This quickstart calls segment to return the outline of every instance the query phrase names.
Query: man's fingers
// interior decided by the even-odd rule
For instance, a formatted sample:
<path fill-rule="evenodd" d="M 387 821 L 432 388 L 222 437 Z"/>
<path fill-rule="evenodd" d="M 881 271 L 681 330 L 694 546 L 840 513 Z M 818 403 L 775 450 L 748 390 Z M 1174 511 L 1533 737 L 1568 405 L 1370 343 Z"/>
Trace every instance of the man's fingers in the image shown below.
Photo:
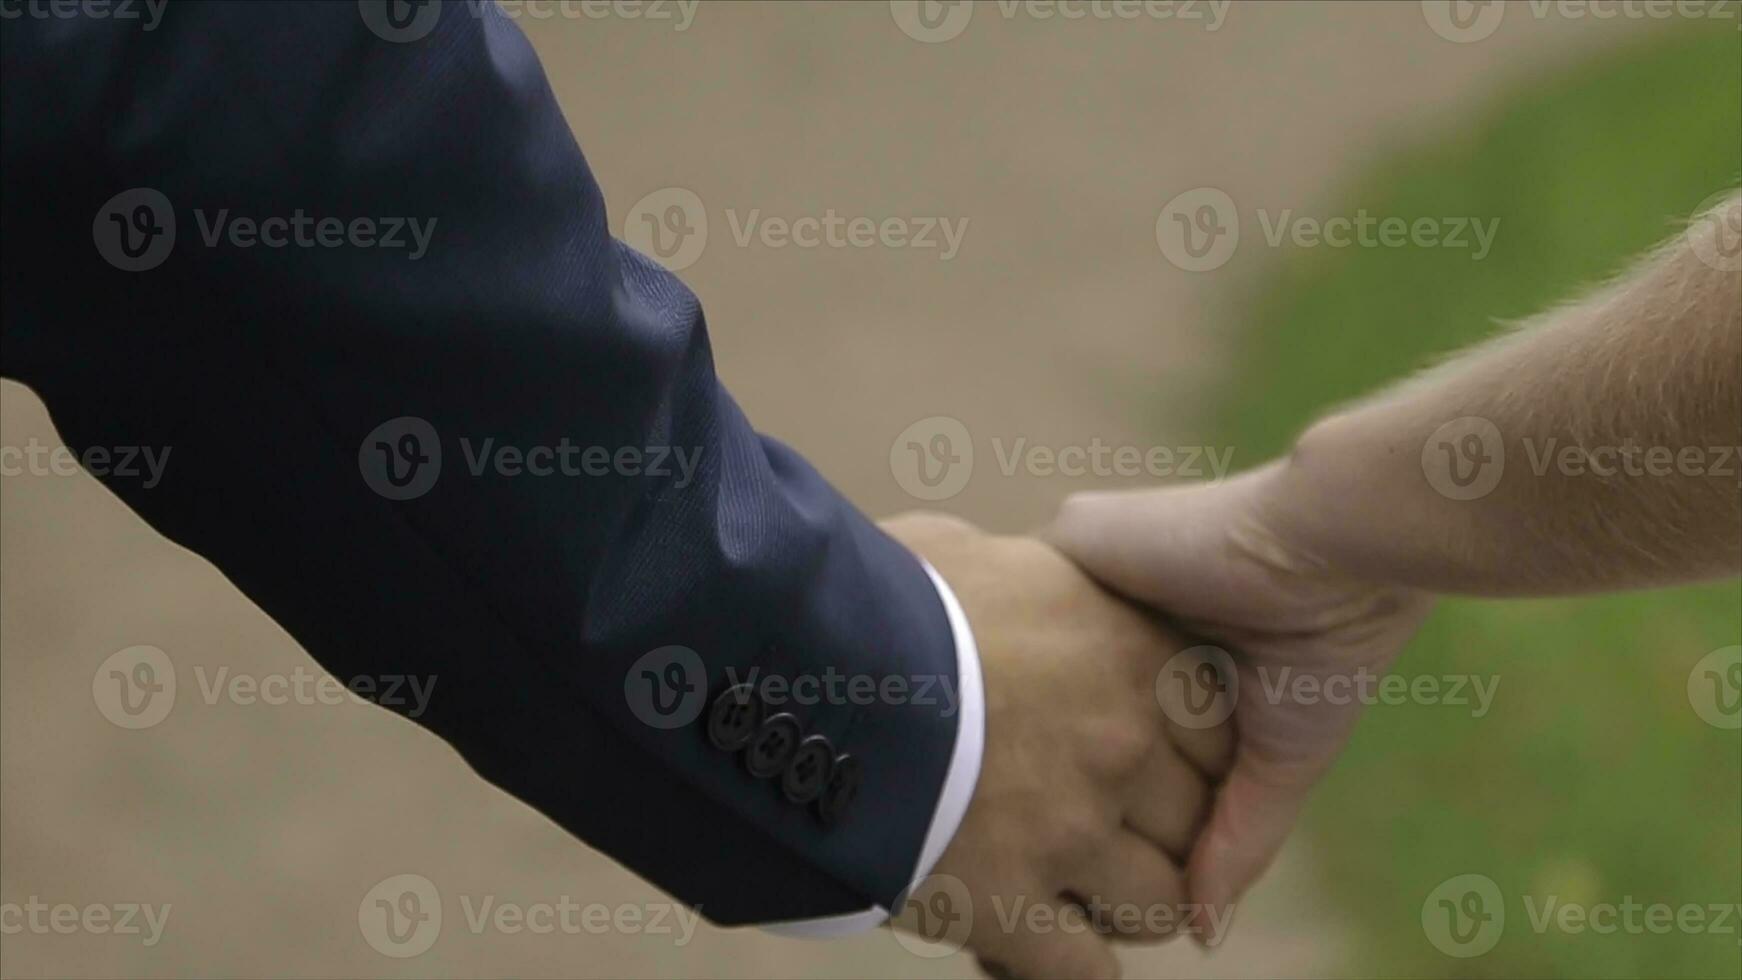
<path fill-rule="evenodd" d="M 1142 768 L 1126 789 L 1125 824 L 1136 834 L 1183 865 L 1189 856 L 1194 842 L 1208 819 L 1211 802 L 1211 788 L 1202 775 L 1170 744 L 1159 744 L 1154 747 Z"/>
<path fill-rule="evenodd" d="M 887 533 L 911 547 L 934 542 L 940 539 L 973 532 L 975 528 L 971 523 L 953 515 L 934 511 L 910 510 L 879 521 L 879 526 Z"/>
<path fill-rule="evenodd" d="M 1129 830 L 1118 833 L 1087 867 L 1073 877 L 1072 897 L 1083 903 L 1098 930 L 1124 937 L 1158 938 L 1175 933 L 1181 924 L 1182 908 L 1187 899 L 1184 874 L 1179 865 L 1147 839 Z"/>
<path fill-rule="evenodd" d="M 1236 742 L 1234 727 L 1226 722 L 1234 711 L 1238 680 L 1232 656 L 1223 647 L 1201 643 L 1178 651 L 1161 664 L 1153 689 L 1164 719 L 1165 739 L 1206 779 L 1219 782 L 1228 772 L 1234 757 Z"/>

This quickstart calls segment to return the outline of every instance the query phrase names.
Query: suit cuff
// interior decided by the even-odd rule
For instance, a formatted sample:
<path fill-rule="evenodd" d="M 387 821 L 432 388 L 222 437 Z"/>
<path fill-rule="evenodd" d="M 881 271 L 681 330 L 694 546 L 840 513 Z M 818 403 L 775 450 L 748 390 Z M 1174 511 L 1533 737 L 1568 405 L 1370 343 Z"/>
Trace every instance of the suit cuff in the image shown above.
<path fill-rule="evenodd" d="M 911 881 L 915 884 L 929 874 L 959 828 L 977 784 L 984 748 L 985 702 L 978 650 L 968 620 L 952 590 L 937 571 L 921 559 L 946 611 L 954 639 L 960 704 L 958 729 L 943 788 L 939 796 Z M 773 934 L 798 938 L 831 938 L 859 933 L 876 927 L 889 918 L 890 912 L 879 904 L 860 912 L 767 925 L 762 928 Z"/>

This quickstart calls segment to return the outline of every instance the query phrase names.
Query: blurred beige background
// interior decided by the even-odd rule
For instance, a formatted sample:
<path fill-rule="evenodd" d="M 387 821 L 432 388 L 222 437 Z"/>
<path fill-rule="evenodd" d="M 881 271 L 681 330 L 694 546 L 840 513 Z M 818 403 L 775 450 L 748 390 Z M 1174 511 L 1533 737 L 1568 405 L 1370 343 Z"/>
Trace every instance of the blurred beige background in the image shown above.
<path fill-rule="evenodd" d="M 1236 4 L 1213 32 L 1202 21 L 1046 19 L 983 5 L 958 38 L 922 44 L 901 31 L 888 3 L 708 3 L 685 28 L 639 16 L 521 18 L 610 202 L 614 223 L 650 191 L 683 186 L 704 201 L 711 227 L 705 252 L 681 274 L 705 301 L 721 374 L 762 429 L 790 441 L 873 515 L 918 506 L 891 475 L 890 443 L 916 419 L 951 415 L 985 440 L 1153 445 L 1159 436 L 1190 446 L 1202 393 L 1217 385 L 1225 341 L 1215 316 L 1265 250 L 1245 249 L 1217 276 L 1195 276 L 1166 263 L 1156 244 L 1156 213 L 1177 192 L 1213 184 L 1253 207 L 1310 209 L 1356 161 L 1476 107 L 1491 89 L 1647 28 L 1639 22 L 1516 18 L 1483 43 L 1455 44 L 1432 32 L 1419 4 Z M 137 937 L 19 933 L 0 936 L 0 976 L 970 976 L 969 959 L 916 957 L 884 932 L 824 945 L 705 927 L 686 945 L 661 935 L 471 932 L 459 896 L 511 903 L 658 904 L 659 894 L 471 774 L 441 742 L 381 710 L 361 705 L 205 703 L 194 670 L 265 677 L 319 671 L 299 647 L 202 560 L 159 539 L 88 477 L 16 474 L 0 480 L 0 902 L 170 904 L 164 937 L 149 949 Z M 1359 963 L 1359 941 L 1314 894 L 1311 849 L 1300 841 L 1240 917 L 1230 945 L 1209 958 L 1183 943 L 1125 953 L 1132 976 L 1329 976 Z M 945 262 L 936 250 L 739 247 L 726 214 L 930 217 L 968 222 L 960 253 Z M 115 727 L 93 706 L 92 675 L 110 653 L 139 643 L 161 647 L 175 660 L 182 690 L 168 720 L 142 732 Z M 444 896 L 446 923 L 432 949 L 412 959 L 388 959 L 364 941 L 357 906 L 375 883 L 401 872 L 427 876 Z M 1134 481 L 1002 476 L 987 458 L 965 490 L 940 506 L 1001 530 L 1040 523 L 1065 492 Z M 28 390 L 0 385 L 0 446 L 55 439 L 46 411 Z"/>

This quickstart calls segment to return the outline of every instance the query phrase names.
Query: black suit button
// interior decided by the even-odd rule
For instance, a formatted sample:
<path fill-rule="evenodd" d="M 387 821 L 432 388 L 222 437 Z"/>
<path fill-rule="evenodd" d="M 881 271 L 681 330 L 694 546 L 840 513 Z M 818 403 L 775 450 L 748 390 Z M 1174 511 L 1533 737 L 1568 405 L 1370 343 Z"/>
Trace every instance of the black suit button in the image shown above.
<path fill-rule="evenodd" d="M 756 731 L 746 750 L 746 764 L 750 773 L 759 778 L 769 778 L 781 772 L 792 760 L 798 748 L 802 735 L 802 728 L 797 718 L 788 712 L 769 716 Z"/>
<path fill-rule="evenodd" d="M 811 735 L 801 742 L 792 761 L 786 768 L 782 776 L 781 787 L 783 793 L 788 800 L 802 805 L 816 800 L 821 794 L 828 781 L 834 763 L 834 749 L 829 740 L 822 735 Z"/>
<path fill-rule="evenodd" d="M 708 736 L 713 745 L 725 751 L 735 751 L 745 746 L 756 732 L 762 720 L 763 706 L 751 684 L 743 683 L 728 688 L 714 700 L 708 719 Z"/>
<path fill-rule="evenodd" d="M 862 782 L 862 770 L 858 759 L 848 754 L 842 754 L 834 759 L 828 780 L 815 805 L 815 814 L 826 825 L 833 825 L 842 818 L 857 796 Z"/>

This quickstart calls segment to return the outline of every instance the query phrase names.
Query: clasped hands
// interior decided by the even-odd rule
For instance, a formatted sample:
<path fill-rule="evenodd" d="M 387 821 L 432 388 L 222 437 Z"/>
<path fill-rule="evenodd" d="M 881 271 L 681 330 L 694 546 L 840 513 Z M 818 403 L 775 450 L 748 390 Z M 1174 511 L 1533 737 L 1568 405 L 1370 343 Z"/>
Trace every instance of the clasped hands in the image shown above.
<path fill-rule="evenodd" d="M 1222 941 L 1238 899 L 1275 856 L 1309 793 L 1348 739 L 1361 706 L 1267 700 L 1258 679 L 1273 667 L 1323 679 L 1357 670 L 1383 671 L 1420 624 L 1432 601 L 1424 593 L 1356 579 L 1317 559 L 1292 536 L 1275 503 L 1278 470 L 1273 465 L 1218 484 L 1072 496 L 1040 538 L 997 537 L 948 516 L 912 513 L 885 522 L 885 529 L 934 565 L 955 592 L 974 630 L 985 681 L 986 729 L 982 770 L 964 822 L 937 865 L 898 909 L 898 926 L 970 949 L 990 974 L 1017 977 L 1112 977 L 1120 973 L 1112 942 L 1154 940 L 1187 933 L 1210 947 Z M 926 914 L 942 902 L 951 907 L 948 917 Z"/>

